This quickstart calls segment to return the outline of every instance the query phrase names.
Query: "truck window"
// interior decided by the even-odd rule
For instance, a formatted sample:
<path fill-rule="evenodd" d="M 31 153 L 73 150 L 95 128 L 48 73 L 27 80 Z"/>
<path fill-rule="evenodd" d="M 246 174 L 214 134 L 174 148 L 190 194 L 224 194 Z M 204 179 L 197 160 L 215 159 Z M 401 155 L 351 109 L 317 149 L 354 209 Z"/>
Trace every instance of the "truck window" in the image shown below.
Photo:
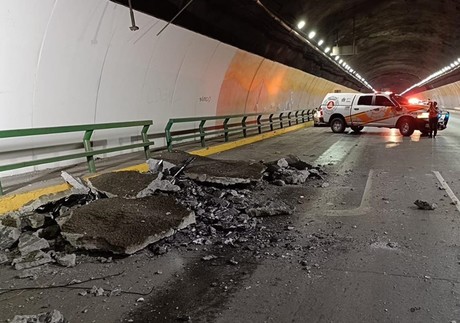
<path fill-rule="evenodd" d="M 394 106 L 394 105 L 387 97 L 379 95 L 377 95 L 375 100 L 375 104 L 373 105 L 380 106 Z"/>
<path fill-rule="evenodd" d="M 371 95 L 364 95 L 366 96 L 361 96 L 358 100 L 357 105 L 372 105 L 372 100 L 373 96 Z"/>

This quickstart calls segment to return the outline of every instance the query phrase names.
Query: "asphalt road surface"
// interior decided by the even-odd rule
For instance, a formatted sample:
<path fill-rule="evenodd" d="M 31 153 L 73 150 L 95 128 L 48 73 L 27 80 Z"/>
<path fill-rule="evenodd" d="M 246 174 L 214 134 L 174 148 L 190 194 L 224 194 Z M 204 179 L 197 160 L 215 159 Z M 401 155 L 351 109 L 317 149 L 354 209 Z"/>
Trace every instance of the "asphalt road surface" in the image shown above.
<path fill-rule="evenodd" d="M 58 309 L 72 322 L 334 322 L 460 322 L 460 206 L 457 199 L 460 195 L 460 114 L 453 112 L 447 129 L 440 132 L 436 138 L 421 137 L 417 130 L 410 138 L 403 138 L 396 129 L 365 128 L 361 134 L 350 132 L 336 134 L 326 127 L 308 128 L 213 156 L 220 159 L 261 160 L 269 161 L 293 154 L 308 162 L 321 165 L 327 173 L 323 180 L 316 180 L 309 185 L 283 186 L 276 193 L 275 198 L 296 203 L 294 215 L 264 218 L 258 228 L 261 235 L 267 230 L 266 241 L 250 241 L 237 247 L 230 245 L 197 246 L 186 244 L 159 256 L 146 249 L 129 257 L 101 263 L 95 256 L 78 255 L 79 263 L 75 268 L 41 268 L 31 282 L 16 279 L 17 272 L 8 267 L 0 268 L 2 287 L 15 288 L 25 286 L 59 286 L 73 279 L 85 280 L 89 289 L 93 285 L 107 289 L 121 288 L 129 292 L 116 297 L 81 296 L 81 289 L 63 288 L 50 288 L 19 290 L 0 295 L 0 320 L 11 319 L 15 314 L 36 313 Z M 434 210 L 420 210 L 414 203 L 417 199 L 438 205 Z M 211 254 L 217 258 L 203 262 L 202 257 Z"/>
<path fill-rule="evenodd" d="M 361 134 L 347 133 L 334 135 L 328 127 L 311 128 L 220 154 L 214 158 L 235 159 L 272 160 L 288 154 L 294 154 L 315 164 L 321 164 L 328 171 L 327 184 L 312 191 L 293 191 L 292 194 L 305 195 L 294 216 L 289 219 L 289 231 L 282 244 L 272 243 L 258 260 L 239 255 L 241 268 L 230 270 L 219 267 L 219 278 L 214 277 L 216 270 L 211 266 L 198 265 L 190 276 L 161 296 L 151 301 L 156 304 L 164 302 L 170 305 L 165 307 L 157 306 L 156 311 L 170 314 L 163 316 L 150 316 L 151 321 L 168 321 L 175 316 L 180 319 L 207 322 L 460 322 L 460 205 L 456 204 L 460 195 L 460 152 L 459 148 L 460 130 L 458 116 L 454 111 L 448 129 L 441 131 L 435 139 L 424 137 L 417 131 L 409 138 L 402 137 L 396 129 L 365 128 Z M 207 290 L 214 279 L 226 280 L 227 288 L 210 295 Z M 417 199 L 437 204 L 436 210 L 420 210 L 414 203 Z M 137 313 L 137 320 L 149 320 L 145 310 Z M 316 241 L 324 239 L 325 243 L 311 247 L 312 236 Z M 290 240 L 290 247 L 286 248 L 286 239 Z M 200 289 L 195 286 L 209 286 Z"/>

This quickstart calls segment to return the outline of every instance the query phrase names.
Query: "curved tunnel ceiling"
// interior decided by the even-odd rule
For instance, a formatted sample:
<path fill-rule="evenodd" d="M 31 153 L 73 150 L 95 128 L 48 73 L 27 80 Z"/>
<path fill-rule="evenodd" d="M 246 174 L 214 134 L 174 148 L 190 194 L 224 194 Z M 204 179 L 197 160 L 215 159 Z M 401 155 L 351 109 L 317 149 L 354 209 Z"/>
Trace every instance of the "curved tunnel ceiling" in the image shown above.
<path fill-rule="evenodd" d="M 306 38 L 309 31 L 314 30 L 317 34 L 312 42 L 324 39 L 324 46 L 354 46 L 356 52 L 352 55 L 340 55 L 352 68 L 357 71 L 377 90 L 389 90 L 399 93 L 419 82 L 460 57 L 460 0 L 343 0 L 325 1 L 301 0 L 194 0 L 189 4 L 190 0 L 131 0 L 134 9 L 167 21 L 171 20 L 183 7 L 190 4 L 172 23 L 248 51 L 360 91 L 369 91 L 363 84 L 342 70 L 319 52 L 297 37 L 270 14 L 271 13 L 296 30 L 297 21 L 305 20 L 306 26 L 299 33 Z M 411 92 L 419 92 L 460 80 L 460 68 L 446 76 L 416 88 Z M 128 7 L 128 0 L 114 1 Z"/>

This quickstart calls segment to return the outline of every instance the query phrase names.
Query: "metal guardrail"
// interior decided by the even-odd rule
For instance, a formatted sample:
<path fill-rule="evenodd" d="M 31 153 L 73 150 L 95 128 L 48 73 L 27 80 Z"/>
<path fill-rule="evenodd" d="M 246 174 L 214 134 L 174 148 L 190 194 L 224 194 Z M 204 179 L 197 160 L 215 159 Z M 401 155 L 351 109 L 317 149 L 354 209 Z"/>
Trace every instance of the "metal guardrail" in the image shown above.
<path fill-rule="evenodd" d="M 86 157 L 89 171 L 92 173 L 96 172 L 94 156 L 97 155 L 130 149 L 134 148 L 143 147 L 145 153 L 146 159 L 150 158 L 150 145 L 155 144 L 149 140 L 147 133 L 149 126 L 153 124 L 153 120 L 141 120 L 143 121 L 120 122 L 114 123 L 92 124 L 52 127 L 6 130 L 0 131 L 0 139 L 41 135 L 48 135 L 84 131 L 83 141 L 84 151 L 65 155 L 8 164 L 0 165 L 0 172 L 5 171 L 43 164 Z M 142 126 L 141 134 L 142 142 L 126 145 L 95 150 L 91 147 L 91 136 L 95 130 L 102 130 L 120 128 L 134 127 L 136 126 Z M 0 195 L 3 195 L 3 190 L 0 181 Z"/>
<path fill-rule="evenodd" d="M 202 147 L 206 147 L 206 137 L 212 136 L 214 138 L 218 136 L 223 136 L 225 141 L 228 142 L 230 135 L 239 134 L 246 138 L 251 130 L 259 134 L 265 131 L 272 131 L 312 120 L 314 109 L 305 109 L 303 110 L 284 111 L 275 113 L 259 113 L 217 116 L 194 117 L 184 118 L 173 118 L 169 120 L 165 128 L 166 143 L 168 151 L 172 151 L 173 142 L 176 142 L 195 139 L 199 139 Z M 199 122 L 199 127 L 186 130 L 172 131 L 173 124 L 182 123 L 194 123 Z M 222 123 L 213 126 L 205 127 L 206 121 L 222 121 Z M 228 123 L 233 119 L 241 119 L 237 122 L 233 123 Z"/>

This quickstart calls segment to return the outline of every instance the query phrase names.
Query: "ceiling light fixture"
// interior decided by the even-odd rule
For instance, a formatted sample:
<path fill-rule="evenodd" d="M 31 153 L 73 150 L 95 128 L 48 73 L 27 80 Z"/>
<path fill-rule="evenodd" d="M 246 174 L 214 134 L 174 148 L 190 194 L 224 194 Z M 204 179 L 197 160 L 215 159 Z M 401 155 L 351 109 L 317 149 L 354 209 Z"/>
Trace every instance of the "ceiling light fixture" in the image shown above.
<path fill-rule="evenodd" d="M 331 51 L 331 47 L 327 47 L 323 50 L 320 46 L 324 44 L 324 40 L 320 39 L 318 42 L 314 42 L 310 41 L 316 36 L 316 31 L 310 31 L 307 38 L 306 38 L 304 33 L 298 32 L 301 28 L 305 27 L 306 24 L 304 20 L 299 21 L 297 24 L 297 29 L 269 9 L 263 4 L 261 0 L 255 0 L 256 4 L 259 6 L 281 26 L 285 29 L 292 35 L 308 45 L 313 49 L 319 54 L 322 55 L 332 63 L 336 65 L 345 74 L 347 74 L 364 85 L 371 90 L 375 91 L 371 85 L 366 82 L 360 81 L 362 80 L 355 75 L 357 75 L 356 71 L 352 70 L 350 66 L 347 64 L 342 65 L 343 59 L 341 63 L 336 61 L 340 59 L 338 55 L 333 58 L 332 57 L 333 52 Z M 460 63 L 460 57 L 459 60 Z"/>

